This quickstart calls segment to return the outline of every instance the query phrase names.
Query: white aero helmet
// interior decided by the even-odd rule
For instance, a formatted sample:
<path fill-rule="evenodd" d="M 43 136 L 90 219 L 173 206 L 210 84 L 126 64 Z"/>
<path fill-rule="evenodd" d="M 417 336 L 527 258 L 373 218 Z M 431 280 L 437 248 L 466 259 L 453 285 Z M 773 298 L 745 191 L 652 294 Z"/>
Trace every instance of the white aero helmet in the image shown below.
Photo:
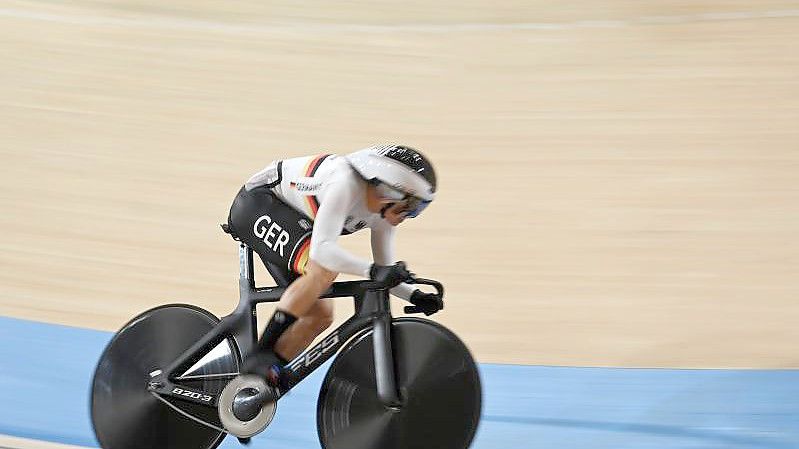
<path fill-rule="evenodd" d="M 349 163 L 360 176 L 368 182 L 379 187 L 382 195 L 398 201 L 408 201 L 409 206 L 407 216 L 414 217 L 420 214 L 434 199 L 436 190 L 436 175 L 432 164 L 416 149 L 401 145 L 388 144 L 373 146 L 350 154 L 346 156 Z"/>

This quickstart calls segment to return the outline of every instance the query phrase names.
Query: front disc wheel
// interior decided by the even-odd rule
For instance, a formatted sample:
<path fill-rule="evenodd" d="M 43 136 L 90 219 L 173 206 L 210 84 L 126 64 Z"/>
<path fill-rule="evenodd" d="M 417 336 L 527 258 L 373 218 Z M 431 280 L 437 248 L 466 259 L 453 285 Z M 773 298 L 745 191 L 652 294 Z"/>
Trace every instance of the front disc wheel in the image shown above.
<path fill-rule="evenodd" d="M 317 424 L 320 441 L 324 449 L 464 449 L 469 447 L 479 423 L 481 407 L 481 386 L 477 367 L 467 348 L 452 332 L 432 321 L 413 318 L 404 318 L 393 321 L 391 335 L 401 406 L 394 409 L 383 405 L 377 395 L 375 377 L 372 332 L 368 332 L 347 346 L 333 363 L 323 384 L 318 403 Z"/>

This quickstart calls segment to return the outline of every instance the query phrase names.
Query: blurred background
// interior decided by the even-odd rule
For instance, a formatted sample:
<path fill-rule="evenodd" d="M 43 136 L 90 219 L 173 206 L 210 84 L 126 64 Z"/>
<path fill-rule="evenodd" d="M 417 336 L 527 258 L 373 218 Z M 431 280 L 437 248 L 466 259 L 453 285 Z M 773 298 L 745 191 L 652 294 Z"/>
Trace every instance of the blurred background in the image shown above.
<path fill-rule="evenodd" d="M 440 177 L 440 196 L 422 217 L 401 226 L 397 252 L 418 274 L 442 280 L 448 289 L 447 308 L 437 318 L 460 334 L 480 362 L 617 367 L 797 367 L 799 328 L 799 51 L 799 1 L 671 1 L 587 0 L 562 3 L 538 1 L 202 1 L 109 0 L 41 1 L 3 0 L 0 7 L 0 225 L 0 315 L 112 331 L 136 313 L 164 302 L 191 302 L 224 316 L 237 304 L 238 246 L 218 229 L 241 183 L 274 159 L 326 152 L 347 153 L 387 139 L 418 147 L 433 159 Z M 368 255 L 368 232 L 342 239 L 352 251 Z M 337 316 L 344 319 L 351 306 L 341 301 Z"/>

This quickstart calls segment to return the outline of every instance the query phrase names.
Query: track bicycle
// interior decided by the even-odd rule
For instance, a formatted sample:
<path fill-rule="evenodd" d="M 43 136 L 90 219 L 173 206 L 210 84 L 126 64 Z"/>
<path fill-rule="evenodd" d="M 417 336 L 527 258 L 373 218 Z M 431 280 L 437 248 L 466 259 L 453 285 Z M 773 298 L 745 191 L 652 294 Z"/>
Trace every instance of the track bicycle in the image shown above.
<path fill-rule="evenodd" d="M 95 370 L 91 393 L 91 419 L 97 439 L 103 449 L 213 449 L 229 434 L 246 439 L 264 430 L 273 418 L 280 397 L 258 405 L 254 412 L 242 413 L 234 406 L 241 398 L 263 397 L 267 382 L 257 376 L 239 374 L 243 354 L 250 354 L 257 342 L 256 304 L 279 301 L 285 287 L 255 287 L 252 249 L 240 243 L 240 302 L 233 313 L 220 319 L 204 309 L 188 304 L 168 304 L 143 312 L 123 326 L 106 347 Z M 317 403 L 317 430 L 322 449 L 466 449 L 471 443 L 480 419 L 482 397 L 480 378 L 472 355 L 456 335 L 441 325 L 427 319 L 391 316 L 388 288 L 373 281 L 335 282 L 322 298 L 353 297 L 355 308 L 353 316 L 289 363 L 288 391 L 334 356 L 321 388 Z M 431 286 L 443 296 L 443 286 L 436 281 L 417 278 L 408 283 Z M 420 313 L 414 306 L 407 306 L 405 313 Z"/>

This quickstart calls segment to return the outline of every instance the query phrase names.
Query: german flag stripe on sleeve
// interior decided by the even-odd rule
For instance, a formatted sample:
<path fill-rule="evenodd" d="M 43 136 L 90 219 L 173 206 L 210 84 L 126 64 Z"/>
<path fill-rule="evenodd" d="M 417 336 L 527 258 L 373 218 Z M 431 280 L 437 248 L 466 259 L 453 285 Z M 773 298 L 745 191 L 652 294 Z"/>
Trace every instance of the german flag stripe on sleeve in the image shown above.
<path fill-rule="evenodd" d="M 291 269 L 295 272 L 299 274 L 305 274 L 305 268 L 308 262 L 309 258 L 311 240 L 310 235 L 305 242 L 301 245 L 294 258 L 291 264 Z"/>
<path fill-rule="evenodd" d="M 326 158 L 330 156 L 330 154 L 323 154 L 311 159 L 306 167 L 305 172 L 305 177 L 312 177 L 316 172 Z M 319 203 L 317 197 L 314 195 L 310 195 L 305 198 L 311 214 L 312 219 L 316 217 L 319 207 Z"/>

